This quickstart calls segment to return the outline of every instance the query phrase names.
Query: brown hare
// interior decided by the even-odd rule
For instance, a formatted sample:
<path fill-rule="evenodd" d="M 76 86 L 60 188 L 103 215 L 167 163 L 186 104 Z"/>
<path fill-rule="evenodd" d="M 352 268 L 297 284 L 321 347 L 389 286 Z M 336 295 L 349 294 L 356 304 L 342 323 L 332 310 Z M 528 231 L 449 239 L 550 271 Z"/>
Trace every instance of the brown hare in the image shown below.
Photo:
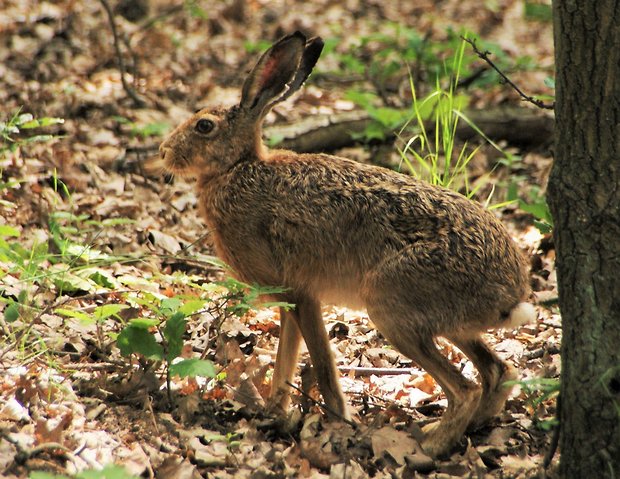
<path fill-rule="evenodd" d="M 432 456 L 449 452 L 468 427 L 482 423 L 501 411 L 510 391 L 501 383 L 515 378 L 514 369 L 499 358 L 480 337 L 487 328 L 512 327 L 535 318 L 535 307 L 525 302 L 529 294 L 526 263 L 502 224 L 489 211 L 459 194 L 384 168 L 361 164 L 341 157 L 267 149 L 261 138 L 261 123 L 271 107 L 300 88 L 319 58 L 323 45 L 321 38 L 307 39 L 298 31 L 279 40 L 263 54 L 242 87 L 240 104 L 229 109 L 201 110 L 174 130 L 161 146 L 159 164 L 174 174 L 196 178 L 201 212 L 213 236 L 216 253 L 234 269 L 243 281 L 289 288 L 278 298 L 296 304 L 294 310 L 281 312 L 281 331 L 272 385 L 272 401 L 284 409 L 288 404 L 289 385 L 295 371 L 301 338 L 305 339 L 324 401 L 330 410 L 345 418 L 350 418 L 321 314 L 321 302 L 366 308 L 372 321 L 389 342 L 431 374 L 446 394 L 449 404 L 440 421 L 425 428 L 424 450 Z M 448 339 L 469 357 L 479 372 L 481 386 L 464 377 L 438 350 L 433 339 L 439 335 Z"/>

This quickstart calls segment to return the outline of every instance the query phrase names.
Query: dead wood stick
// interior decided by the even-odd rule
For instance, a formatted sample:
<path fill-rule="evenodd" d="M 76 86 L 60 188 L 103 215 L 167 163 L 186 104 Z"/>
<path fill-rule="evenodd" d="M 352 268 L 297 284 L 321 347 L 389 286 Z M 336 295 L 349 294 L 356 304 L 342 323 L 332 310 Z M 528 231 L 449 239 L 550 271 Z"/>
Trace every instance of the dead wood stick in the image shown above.
<path fill-rule="evenodd" d="M 403 375 L 407 374 L 410 375 L 419 372 L 417 369 L 409 368 L 387 368 L 365 367 L 342 366 L 338 366 L 338 370 L 346 374 L 352 373 L 356 376 L 369 376 L 373 375 L 380 376 L 399 375 Z"/>
<path fill-rule="evenodd" d="M 112 10 L 107 0 L 100 0 L 100 2 L 106 11 L 113 36 L 113 42 L 117 58 L 119 71 L 120 73 L 122 85 L 127 94 L 134 102 L 137 107 L 141 107 L 145 106 L 144 100 L 140 98 L 133 88 L 127 83 L 125 76 L 126 70 L 120 46 L 120 39 L 116 27 Z"/>

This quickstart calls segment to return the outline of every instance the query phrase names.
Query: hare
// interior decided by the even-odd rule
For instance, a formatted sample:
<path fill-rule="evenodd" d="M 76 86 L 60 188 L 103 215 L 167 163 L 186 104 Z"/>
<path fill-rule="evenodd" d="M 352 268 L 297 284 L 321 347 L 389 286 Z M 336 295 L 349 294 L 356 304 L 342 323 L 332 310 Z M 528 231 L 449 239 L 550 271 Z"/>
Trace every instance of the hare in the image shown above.
<path fill-rule="evenodd" d="M 390 170 L 324 154 L 303 154 L 266 148 L 261 139 L 261 123 L 271 107 L 301 88 L 321 54 L 323 41 L 296 32 L 277 41 L 260 58 L 243 84 L 240 103 L 229 109 L 202 110 L 176 128 L 160 146 L 160 166 L 174 174 L 196 179 L 201 214 L 212 233 L 216 252 L 245 281 L 288 288 L 277 298 L 295 304 L 295 309 L 281 312 L 281 330 L 272 385 L 272 402 L 286 409 L 302 336 L 307 345 L 324 402 L 337 417 L 350 418 L 321 314 L 321 302 L 366 308 L 371 320 L 390 343 L 428 372 L 443 389 L 449 403 L 440 421 L 427 426 L 422 448 L 433 457 L 449 452 L 469 427 L 482 423 L 500 412 L 510 392 L 502 383 L 515 378 L 515 370 L 498 357 L 480 337 L 487 328 L 509 328 L 535 318 L 535 308 L 526 302 L 529 292 L 526 262 L 500 221 L 483 207 L 456 193 Z M 466 378 L 438 350 L 433 339 L 438 336 L 447 338 L 469 357 L 479 372 L 481 386 Z"/>

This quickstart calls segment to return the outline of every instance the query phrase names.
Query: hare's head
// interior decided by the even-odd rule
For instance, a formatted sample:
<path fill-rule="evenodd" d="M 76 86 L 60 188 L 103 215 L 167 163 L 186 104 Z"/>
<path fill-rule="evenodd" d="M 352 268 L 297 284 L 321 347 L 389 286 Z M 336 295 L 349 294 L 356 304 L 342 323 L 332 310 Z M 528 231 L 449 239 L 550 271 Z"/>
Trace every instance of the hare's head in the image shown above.
<path fill-rule="evenodd" d="M 261 124 L 264 117 L 273 105 L 287 98 L 300 88 L 311 72 L 322 51 L 323 41 L 317 37 L 306 41 L 306 37 L 298 31 L 283 38 L 270 47 L 261 57 L 246 79 L 242 89 L 240 104 L 228 109 L 203 109 L 175 129 L 160 147 L 160 165 L 172 173 L 185 176 L 211 175 L 226 171 L 233 165 L 242 160 L 260 158 L 263 148 L 261 137 Z"/>

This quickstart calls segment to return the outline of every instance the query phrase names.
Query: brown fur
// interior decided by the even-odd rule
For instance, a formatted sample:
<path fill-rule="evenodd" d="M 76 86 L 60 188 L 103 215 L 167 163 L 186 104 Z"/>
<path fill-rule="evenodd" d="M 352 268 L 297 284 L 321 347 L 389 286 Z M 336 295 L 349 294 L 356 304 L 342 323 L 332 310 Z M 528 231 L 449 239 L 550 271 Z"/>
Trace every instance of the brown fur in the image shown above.
<path fill-rule="evenodd" d="M 331 410 L 347 419 L 349 415 L 321 316 L 321 301 L 367 308 L 371 319 L 388 340 L 435 378 L 448 397 L 448 407 L 440 422 L 429 428 L 423 446 L 432 456 L 447 452 L 470 425 L 481 423 L 501 411 L 509 392 L 501 383 L 515 376 L 514 370 L 497 357 L 479 337 L 486 328 L 500 327 L 510 319 L 510 312 L 529 296 L 526 263 L 501 223 L 488 210 L 458 194 L 392 171 L 333 156 L 266 149 L 261 140 L 261 125 L 264 115 L 278 99 L 292 94 L 285 87 L 298 88 L 311 70 L 321 48 L 320 39 L 307 40 L 297 32 L 277 42 L 263 56 L 244 84 L 241 104 L 229 110 L 203 110 L 178 127 L 160 147 L 163 166 L 174 173 L 196 178 L 201 213 L 211 230 L 218 255 L 246 281 L 290 288 L 279 298 L 296 304 L 294 311 L 282 312 L 282 328 L 273 381 L 273 399 L 283 408 L 289 403 L 287 381 L 292 381 L 301 337 L 307 344 L 325 403 Z M 482 388 L 464 377 L 435 347 L 434 337 L 448 337 L 472 360 L 480 373 Z M 199 119 L 212 120 L 216 127 L 207 134 L 195 130 Z"/>

